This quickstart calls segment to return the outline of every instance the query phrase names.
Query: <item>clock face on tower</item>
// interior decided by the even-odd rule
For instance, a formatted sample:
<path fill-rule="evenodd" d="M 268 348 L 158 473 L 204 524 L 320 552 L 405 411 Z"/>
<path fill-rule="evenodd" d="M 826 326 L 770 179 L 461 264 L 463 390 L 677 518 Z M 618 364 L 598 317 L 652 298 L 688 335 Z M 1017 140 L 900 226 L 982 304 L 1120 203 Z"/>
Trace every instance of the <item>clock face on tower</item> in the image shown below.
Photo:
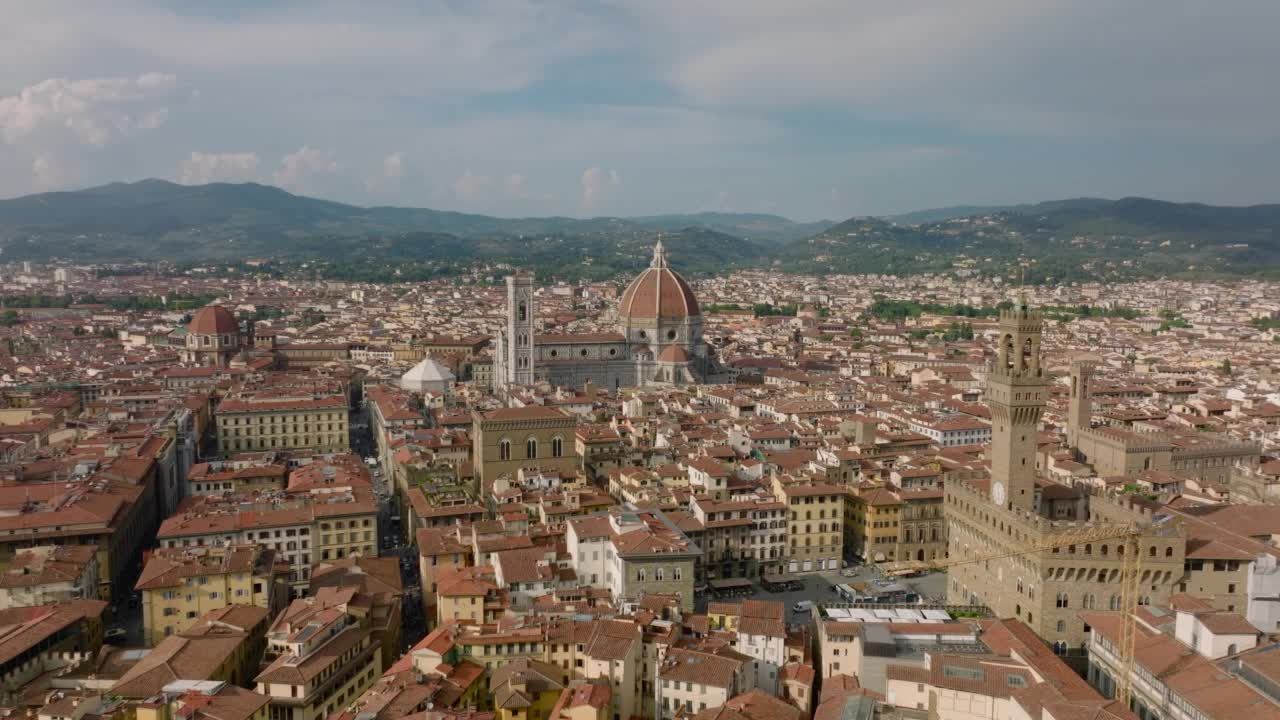
<path fill-rule="evenodd" d="M 1006 503 L 1006 493 L 1004 484 L 1000 481 L 994 481 L 991 487 L 991 493 L 992 501 L 996 504 L 1002 506 Z"/>

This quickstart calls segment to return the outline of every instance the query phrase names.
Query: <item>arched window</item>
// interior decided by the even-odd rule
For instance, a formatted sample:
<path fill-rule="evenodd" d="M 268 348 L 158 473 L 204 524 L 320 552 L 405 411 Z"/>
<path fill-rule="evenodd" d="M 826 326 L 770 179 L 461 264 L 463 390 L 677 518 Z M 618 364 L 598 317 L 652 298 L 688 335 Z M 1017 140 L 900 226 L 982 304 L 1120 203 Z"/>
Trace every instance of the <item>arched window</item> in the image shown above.
<path fill-rule="evenodd" d="M 561 437 L 557 436 L 552 439 L 552 457 L 557 458 L 562 457 L 563 453 L 563 441 Z"/>
<path fill-rule="evenodd" d="M 518 304 L 518 321 L 523 322 L 527 320 L 527 307 L 526 303 L 522 302 Z"/>
<path fill-rule="evenodd" d="M 1165 557 L 1172 557 L 1174 553 L 1173 548 L 1172 546 L 1165 548 Z"/>
<path fill-rule="evenodd" d="M 1237 644 L 1229 644 L 1227 650 L 1227 655 L 1233 655 L 1237 654 Z"/>
<path fill-rule="evenodd" d="M 1149 549 L 1149 556 L 1153 558 L 1157 556 L 1157 551 L 1155 546 L 1151 546 Z"/>
<path fill-rule="evenodd" d="M 660 567 L 655 569 L 655 579 L 658 583 L 664 581 L 665 575 L 664 568 Z"/>
<path fill-rule="evenodd" d="M 1090 593 L 1085 593 L 1082 599 L 1082 608 L 1090 610 L 1095 609 L 1096 601 L 1094 594 Z"/>
<path fill-rule="evenodd" d="M 526 442 L 526 456 L 530 459 L 536 459 L 538 450 L 536 438 L 528 438 Z"/>
<path fill-rule="evenodd" d="M 1066 592 L 1059 592 L 1056 596 L 1056 608 L 1069 608 L 1069 598 Z"/>
<path fill-rule="evenodd" d="M 637 581 L 642 583 L 646 582 L 647 574 L 645 568 L 641 568 L 637 570 Z"/>
<path fill-rule="evenodd" d="M 1110 596 L 1109 603 L 1109 610 L 1114 611 L 1120 610 L 1121 600 L 1120 596 L 1114 594 Z"/>
<path fill-rule="evenodd" d="M 1056 632 L 1065 632 L 1065 625 L 1066 627 L 1065 621 L 1061 620 L 1056 621 Z"/>
<path fill-rule="evenodd" d="M 503 438 L 499 443 L 499 460 L 511 460 L 511 440 Z"/>

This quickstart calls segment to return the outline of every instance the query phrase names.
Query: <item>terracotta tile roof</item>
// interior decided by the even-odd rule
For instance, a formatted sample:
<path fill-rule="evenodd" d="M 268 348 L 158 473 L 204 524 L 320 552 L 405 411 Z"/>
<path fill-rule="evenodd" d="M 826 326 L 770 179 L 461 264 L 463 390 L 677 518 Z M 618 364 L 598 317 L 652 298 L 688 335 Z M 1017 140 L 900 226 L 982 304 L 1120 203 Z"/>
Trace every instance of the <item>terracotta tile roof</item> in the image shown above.
<path fill-rule="evenodd" d="M 204 679 L 212 676 L 247 640 L 246 636 L 226 636 L 188 637 L 184 634 L 167 637 L 151 650 L 118 681 L 111 688 L 111 692 L 126 698 L 140 699 L 147 698 L 159 693 L 163 686 L 176 680 L 191 679 Z"/>
<path fill-rule="evenodd" d="M 735 674 L 742 670 L 743 664 L 740 660 L 710 653 L 678 648 L 673 648 L 667 652 L 658 670 L 659 681 L 670 681 L 689 682 L 719 688 L 730 688 L 733 684 Z"/>
<path fill-rule="evenodd" d="M 0 664 L 7 663 L 40 644 L 56 633 L 83 621 L 100 619 L 108 603 L 97 600 L 76 600 L 41 606 L 0 609 Z"/>

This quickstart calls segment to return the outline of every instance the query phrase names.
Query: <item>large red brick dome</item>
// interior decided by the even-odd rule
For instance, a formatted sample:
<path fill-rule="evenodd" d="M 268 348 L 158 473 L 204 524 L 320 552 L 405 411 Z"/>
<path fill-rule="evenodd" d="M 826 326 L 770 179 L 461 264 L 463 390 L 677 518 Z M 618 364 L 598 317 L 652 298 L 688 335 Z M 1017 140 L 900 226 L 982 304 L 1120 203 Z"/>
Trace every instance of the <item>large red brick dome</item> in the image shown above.
<path fill-rule="evenodd" d="M 210 305 L 203 308 L 196 313 L 187 328 L 190 334 L 201 335 L 213 335 L 234 334 L 240 332 L 239 324 L 230 311 L 219 305 Z"/>
<path fill-rule="evenodd" d="M 654 257 L 650 267 L 633 280 L 623 293 L 619 308 L 620 319 L 658 319 L 677 320 L 700 315 L 700 308 L 692 290 L 686 281 L 668 265 L 665 251 L 660 240 L 654 250 Z"/>

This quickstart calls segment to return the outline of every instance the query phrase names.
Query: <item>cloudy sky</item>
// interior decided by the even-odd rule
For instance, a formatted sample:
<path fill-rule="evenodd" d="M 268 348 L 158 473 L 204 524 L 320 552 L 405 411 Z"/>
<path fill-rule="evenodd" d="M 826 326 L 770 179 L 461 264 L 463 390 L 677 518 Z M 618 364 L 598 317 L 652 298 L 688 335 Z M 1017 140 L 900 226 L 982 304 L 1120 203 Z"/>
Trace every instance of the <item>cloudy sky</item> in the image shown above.
<path fill-rule="evenodd" d="M 0 197 L 156 176 L 186 183 L 253 180 L 356 204 L 402 204 L 508 215 L 561 214 L 577 216 L 720 210 L 778 212 L 801 220 L 889 213 L 954 204 L 1023 202 L 1066 197 L 1139 195 L 1230 204 L 1280 202 L 1280 42 L 1280 4 L 1272 0 L 962 0 L 546 0 L 447 0 L 344 2 L 322 0 L 0 1 Z"/>

